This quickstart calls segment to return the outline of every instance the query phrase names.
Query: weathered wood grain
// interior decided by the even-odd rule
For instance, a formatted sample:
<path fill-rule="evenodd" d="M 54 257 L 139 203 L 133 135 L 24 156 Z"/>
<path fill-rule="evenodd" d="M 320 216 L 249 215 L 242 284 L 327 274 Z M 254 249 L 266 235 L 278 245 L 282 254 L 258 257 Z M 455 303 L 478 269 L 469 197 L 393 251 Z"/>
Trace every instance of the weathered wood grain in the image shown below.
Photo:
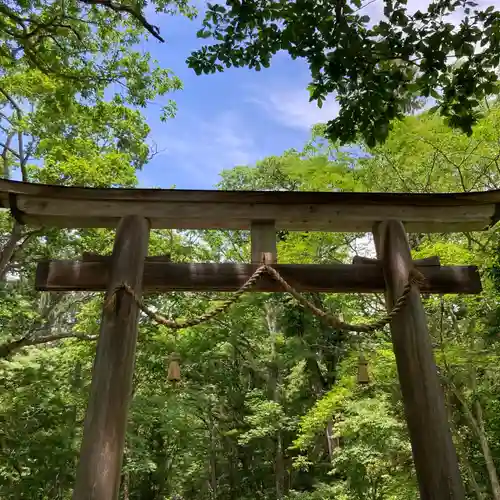
<path fill-rule="evenodd" d="M 146 189 L 99 189 L 38 185 L 0 180 L 0 206 L 10 208 L 13 192 L 16 206 L 20 212 L 24 223 L 65 228 L 96 227 L 115 227 L 123 216 L 138 214 L 149 219 L 152 228 L 191 229 L 250 229 L 252 222 L 275 220 L 276 230 L 363 232 L 370 231 L 376 221 L 394 219 L 403 221 L 408 232 L 448 232 L 481 230 L 496 222 L 496 206 L 500 201 L 500 191 L 480 193 L 434 194 L 317 192 L 291 192 L 193 191 Z"/>
<path fill-rule="evenodd" d="M 112 259 L 112 255 L 103 255 L 87 252 L 82 253 L 82 261 L 89 262 L 101 262 L 110 263 Z M 171 262 L 171 254 L 164 254 L 166 255 L 148 256 L 145 259 L 146 262 Z"/>
<path fill-rule="evenodd" d="M 274 221 L 262 221 L 258 222 L 252 222 L 251 227 L 251 260 L 253 264 L 261 264 L 263 254 L 268 254 L 270 258 L 269 264 L 275 264 L 277 261 L 277 251 L 276 230 Z"/>
<path fill-rule="evenodd" d="M 146 260 L 144 267 L 143 289 L 144 293 L 178 291 L 235 291 L 248 279 L 258 266 L 250 264 L 215 263 L 181 263 L 153 262 Z M 385 285 L 382 267 L 377 265 L 356 264 L 306 265 L 294 265 L 282 264 L 274 266 L 283 277 L 300 291 L 333 292 L 355 292 L 364 293 L 385 291 Z M 106 289 L 109 280 L 110 266 L 103 261 L 75 261 L 54 260 L 40 262 L 37 267 L 36 288 L 43 291 L 102 291 Z M 481 282 L 476 266 L 461 266 L 445 267 L 424 265 L 416 267 L 426 276 L 426 282 L 422 289 L 423 293 L 458 293 L 475 294 L 481 292 Z M 269 277 L 265 277 L 257 285 L 254 291 L 281 291 L 279 285 Z"/>
<path fill-rule="evenodd" d="M 73 500 L 117 500 L 119 491 L 120 477 L 128 410 L 131 393 L 137 335 L 138 309 L 133 299 L 123 291 L 119 291 L 116 296 L 115 306 L 103 310 L 100 333 L 94 364 L 90 396 L 86 415 L 79 463 L 77 471 Z M 112 259 L 107 266 L 109 278 L 107 285 L 108 293 L 124 281 L 130 283 L 139 295 L 141 293 L 144 261 L 147 254 L 149 234 L 149 226 L 147 220 L 138 216 L 131 216 L 122 220 L 117 230 Z"/>
<path fill-rule="evenodd" d="M 413 265 L 418 266 L 439 266 L 441 265 L 439 256 L 433 256 L 425 258 L 413 260 Z M 352 260 L 352 264 L 362 264 L 377 265 L 381 266 L 383 262 L 378 259 L 362 257 L 363 256 L 354 256 Z"/>
<path fill-rule="evenodd" d="M 193 203 L 204 202 L 253 203 L 294 204 L 330 204 L 334 202 L 356 205 L 360 202 L 364 205 L 390 204 L 397 205 L 425 206 L 429 205 L 456 206 L 491 203 L 495 204 L 500 202 L 500 190 L 493 190 L 481 192 L 441 193 L 407 193 L 367 192 L 321 192 L 283 191 L 248 191 L 157 189 L 105 188 L 97 188 L 66 186 L 61 186 L 15 181 L 0 179 L 0 200 L 6 201 L 9 192 L 19 195 L 38 197 L 98 200 L 108 199 L 113 200 L 153 201 Z"/>
<path fill-rule="evenodd" d="M 90 221 L 89 225 L 102 226 L 107 225 L 109 220 L 116 221 L 125 216 L 137 214 L 150 219 L 153 227 L 180 229 L 184 228 L 201 229 L 249 229 L 252 221 L 265 220 L 274 217 L 277 229 L 294 230 L 351 231 L 368 231 L 376 220 L 385 220 L 396 217 L 417 230 L 432 232 L 462 225 L 468 229 L 471 225 L 477 229 L 482 229 L 487 226 L 494 212 L 494 205 L 452 206 L 410 206 L 374 205 L 369 208 L 361 205 L 319 204 L 283 204 L 263 203 L 259 204 L 215 202 L 211 203 L 156 202 L 146 201 L 96 201 L 64 199 L 34 199 L 21 197 L 17 206 L 27 215 L 32 214 L 42 225 L 46 221 L 57 220 L 68 227 L 80 227 L 81 223 L 80 219 Z"/>
<path fill-rule="evenodd" d="M 391 322 L 392 339 L 405 411 L 411 442 L 416 472 L 422 500 L 463 500 L 465 496 L 459 470 L 457 456 L 453 443 L 445 409 L 444 396 L 439 382 L 424 310 L 418 291 L 413 289 L 404 308 Z M 375 226 L 374 233 L 378 256 L 382 260 L 387 288 L 387 309 L 390 310 L 403 289 L 410 269 L 413 265 L 404 227 L 399 221 L 388 221 Z"/>
<path fill-rule="evenodd" d="M 277 230 L 303 231 L 345 232 L 365 233 L 370 231 L 377 216 L 373 216 L 373 220 L 338 219 L 334 220 L 308 217 L 302 217 L 297 220 L 277 220 Z M 235 230 L 250 230 L 251 220 L 256 214 L 252 214 L 247 218 L 238 219 L 221 217 L 217 218 L 194 219 L 180 218 L 149 218 L 152 229 L 171 229 L 184 230 L 212 229 Z M 55 216 L 42 214 L 38 215 L 25 215 L 22 223 L 37 226 L 60 228 L 115 228 L 119 221 L 119 217 L 88 217 L 83 213 L 79 216 L 71 216 L 65 215 Z M 404 220 L 408 233 L 445 233 L 483 231 L 490 227 L 493 219 L 489 217 L 478 217 L 474 219 L 457 221 L 422 220 L 416 221 Z"/>

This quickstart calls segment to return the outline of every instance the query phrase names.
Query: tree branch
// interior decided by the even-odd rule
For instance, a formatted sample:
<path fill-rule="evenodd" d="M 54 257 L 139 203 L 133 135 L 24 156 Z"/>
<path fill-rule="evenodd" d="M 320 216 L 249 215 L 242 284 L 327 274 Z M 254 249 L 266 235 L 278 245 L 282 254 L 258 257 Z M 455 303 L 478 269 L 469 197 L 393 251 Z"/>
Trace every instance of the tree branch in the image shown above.
<path fill-rule="evenodd" d="M 6 143 L 0 142 L 0 147 L 4 148 L 3 149 L 2 157 L 3 159 L 7 152 L 9 152 L 18 158 L 19 158 L 19 156 L 17 152 L 13 150 L 10 146 L 10 143 L 13 137 L 13 135 L 9 135 Z M 4 170 L 5 172 L 5 167 Z"/>
<path fill-rule="evenodd" d="M 481 440 L 481 430 L 476 419 L 473 414 L 464 398 L 454 383 L 446 376 L 442 372 L 438 372 L 439 375 L 444 385 L 448 387 L 454 395 L 462 407 L 465 416 L 469 423 L 470 427 L 476 436 Z"/>
<path fill-rule="evenodd" d="M 18 137 L 18 154 L 16 155 L 19 160 L 22 179 L 26 183 L 28 180 L 26 165 L 28 158 L 25 154 L 23 148 L 23 132 L 19 129 L 17 133 Z M 15 110 L 17 115 L 18 120 L 20 121 L 23 113 L 21 108 L 10 95 L 6 90 L 0 87 L 0 93 L 5 97 Z"/>
<path fill-rule="evenodd" d="M 27 31 L 24 24 L 25 20 L 19 16 L 13 11 L 7 7 L 5 3 L 0 3 L 0 12 L 13 21 L 18 24 L 22 27 L 23 31 Z"/>
<path fill-rule="evenodd" d="M 92 335 L 73 333 L 68 333 L 64 334 L 57 334 L 34 338 L 30 338 L 28 335 L 17 340 L 1 344 L 0 345 L 0 359 L 5 358 L 24 347 L 38 345 L 65 339 L 72 338 L 88 341 L 93 341 L 97 339 L 99 335 Z"/>
<path fill-rule="evenodd" d="M 79 0 L 83 3 L 90 5 L 101 5 L 109 8 L 118 14 L 127 13 L 131 15 L 135 19 L 141 23 L 143 27 L 157 39 L 164 44 L 165 40 L 159 35 L 159 28 L 149 23 L 143 15 L 142 13 L 135 10 L 130 6 L 116 3 L 112 0 Z"/>
<path fill-rule="evenodd" d="M 18 113 L 22 113 L 22 111 L 18 104 L 15 101 L 10 95 L 10 94 L 1 87 L 0 88 L 0 92 L 9 102 L 12 106 Z"/>
<path fill-rule="evenodd" d="M 12 119 L 6 115 L 2 112 L 0 112 L 0 118 L 2 118 L 6 120 L 6 121 L 12 125 L 13 123 Z"/>
<path fill-rule="evenodd" d="M 22 249 L 31 238 L 39 234 L 43 233 L 43 229 L 37 229 L 25 233 L 21 235 L 16 244 L 11 252 L 9 260 L 6 262 L 4 262 L 4 256 L 3 251 L 0 257 L 0 282 L 3 281 L 8 270 L 12 269 L 12 263 L 21 249 Z M 18 224 L 16 221 L 14 224 Z M 7 253 L 5 257 L 7 259 Z M 19 240 L 22 239 L 22 241 Z"/>
<path fill-rule="evenodd" d="M 10 148 L 10 144 L 12 140 L 14 135 L 13 133 L 9 133 L 7 136 L 6 142 L 5 144 L 1 143 L 3 147 L 2 155 L 4 177 L 9 180 L 10 175 L 9 166 L 8 151 L 12 152 L 12 149 Z"/>
<path fill-rule="evenodd" d="M 18 147 L 20 167 L 22 179 L 23 182 L 28 182 L 28 177 L 26 167 L 27 159 L 29 158 L 25 155 L 24 151 L 23 140 L 23 135 L 22 131 L 18 131 Z"/>

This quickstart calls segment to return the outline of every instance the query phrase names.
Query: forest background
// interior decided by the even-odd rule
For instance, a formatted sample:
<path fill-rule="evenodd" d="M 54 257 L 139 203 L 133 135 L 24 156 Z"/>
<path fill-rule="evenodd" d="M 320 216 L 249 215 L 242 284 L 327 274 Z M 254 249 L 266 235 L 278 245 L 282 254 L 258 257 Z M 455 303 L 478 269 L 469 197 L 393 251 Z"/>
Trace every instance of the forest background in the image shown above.
<path fill-rule="evenodd" d="M 142 316 L 120 497 L 126 500 L 198 499 L 407 500 L 418 498 L 392 349 L 387 330 L 359 338 L 331 330 L 282 293 L 246 295 L 228 314 L 200 327 L 186 329 L 175 334 Z M 2 211 L 0 219 L 0 357 L 0 499 L 71 499 L 103 295 L 92 293 L 41 294 L 34 291 L 34 266 L 42 258 L 77 258 L 84 252 L 110 253 L 114 234 L 106 230 L 66 231 L 21 227 Z M 172 91 L 182 89 L 181 79 L 156 64 L 147 51 L 137 49 L 144 31 L 129 24 L 121 31 L 100 10 L 88 13 L 94 28 L 79 33 L 78 44 L 85 46 L 86 56 L 65 75 L 44 71 L 43 51 L 37 60 L 15 65 L 3 51 L 0 55 L 0 164 L 4 178 L 65 185 L 136 187 L 152 162 L 161 160 L 161 144 L 153 145 L 144 110 L 156 102 L 159 118 L 176 123 L 174 103 L 169 100 Z M 221 171 L 218 189 L 315 190 L 432 192 L 500 189 L 500 107 L 491 101 L 483 105 L 483 114 L 470 137 L 449 127 L 439 115 L 413 108 L 413 115 L 395 123 L 386 142 L 370 148 L 361 141 L 347 148 L 325 138 L 325 126 L 315 126 L 300 147 Z M 481 270 L 484 292 L 478 297 L 432 296 L 424 300 L 468 498 L 499 500 L 500 422 L 499 386 L 500 270 L 498 229 L 484 232 L 446 235 L 410 235 L 414 258 L 439 255 L 443 264 L 475 264 Z M 230 231 L 152 231 L 150 254 L 169 254 L 177 262 L 249 261 L 249 234 Z M 370 255 L 372 242 L 364 234 L 278 233 L 279 262 L 308 263 L 350 262 L 354 255 Z M 364 321 L 383 312 L 383 297 L 310 294 L 315 303 L 349 321 Z M 148 303 L 170 317 L 186 317 L 204 311 L 222 295 L 173 293 L 148 298 Z M 165 376 L 169 353 L 175 350 L 181 354 L 182 384 L 172 385 Z M 369 360 L 370 385 L 356 384 L 357 359 L 361 350 Z M 191 8 L 180 1 L 171 14 L 193 17 Z M 75 49 L 69 37 L 56 62 L 65 70 L 63 54 Z"/>

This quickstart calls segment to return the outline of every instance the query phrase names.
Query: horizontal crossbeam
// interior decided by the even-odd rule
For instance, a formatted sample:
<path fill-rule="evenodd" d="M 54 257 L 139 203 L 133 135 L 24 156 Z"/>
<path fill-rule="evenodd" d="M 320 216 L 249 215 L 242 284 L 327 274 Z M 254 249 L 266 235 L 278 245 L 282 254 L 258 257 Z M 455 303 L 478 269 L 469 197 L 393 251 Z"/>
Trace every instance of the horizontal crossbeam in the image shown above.
<path fill-rule="evenodd" d="M 115 228 L 121 218 L 130 215 L 138 215 L 148 219 L 152 228 L 167 229 L 217 229 L 248 230 L 256 222 L 273 220 L 277 230 L 310 231 L 370 232 L 374 223 L 390 219 L 403 221 L 406 232 L 454 232 L 483 230 L 497 221 L 500 192 L 421 194 L 394 193 L 320 192 L 201 191 L 146 189 L 98 189 L 42 185 L 0 180 L 0 207 L 8 208 L 21 223 L 66 228 L 103 227 Z"/>
<path fill-rule="evenodd" d="M 232 292 L 244 284 L 257 268 L 258 264 L 206 263 L 172 263 L 167 261 L 146 259 L 144 268 L 143 285 L 144 293 L 180 291 L 199 292 Z M 385 288 L 383 273 L 379 264 L 355 264 L 304 265 L 282 264 L 273 266 L 287 282 L 301 292 L 359 293 L 383 292 Z M 53 260 L 40 262 L 37 269 L 36 280 L 36 289 L 43 291 L 105 291 L 109 280 L 109 264 L 105 256 L 92 260 L 88 259 L 81 261 Z M 426 265 L 416 265 L 425 278 L 425 283 L 421 288 L 422 293 L 447 293 L 476 294 L 481 292 L 481 282 L 476 266 L 452 266 Z M 269 277 L 265 275 L 252 290 L 263 292 L 277 292 L 282 291 L 279 284 Z"/>

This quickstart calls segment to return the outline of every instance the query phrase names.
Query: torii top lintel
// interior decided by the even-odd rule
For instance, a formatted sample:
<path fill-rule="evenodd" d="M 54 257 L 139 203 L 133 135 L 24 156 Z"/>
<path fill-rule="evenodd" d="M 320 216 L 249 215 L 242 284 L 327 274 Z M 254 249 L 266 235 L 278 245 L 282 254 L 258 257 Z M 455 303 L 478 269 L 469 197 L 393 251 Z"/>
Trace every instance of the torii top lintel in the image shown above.
<path fill-rule="evenodd" d="M 371 231 L 374 223 L 384 220 L 395 219 L 403 221 L 408 232 L 455 232 L 485 230 L 498 220 L 500 213 L 500 190 L 480 192 L 428 194 L 343 192 L 298 192 L 187 190 L 100 188 L 67 187 L 0 180 L 0 206 L 9 210 L 21 223 L 63 228 L 116 227 L 121 218 L 131 214 L 144 216 L 150 220 L 152 229 L 249 229 L 252 222 L 272 220 L 278 230 L 350 232 Z"/>

